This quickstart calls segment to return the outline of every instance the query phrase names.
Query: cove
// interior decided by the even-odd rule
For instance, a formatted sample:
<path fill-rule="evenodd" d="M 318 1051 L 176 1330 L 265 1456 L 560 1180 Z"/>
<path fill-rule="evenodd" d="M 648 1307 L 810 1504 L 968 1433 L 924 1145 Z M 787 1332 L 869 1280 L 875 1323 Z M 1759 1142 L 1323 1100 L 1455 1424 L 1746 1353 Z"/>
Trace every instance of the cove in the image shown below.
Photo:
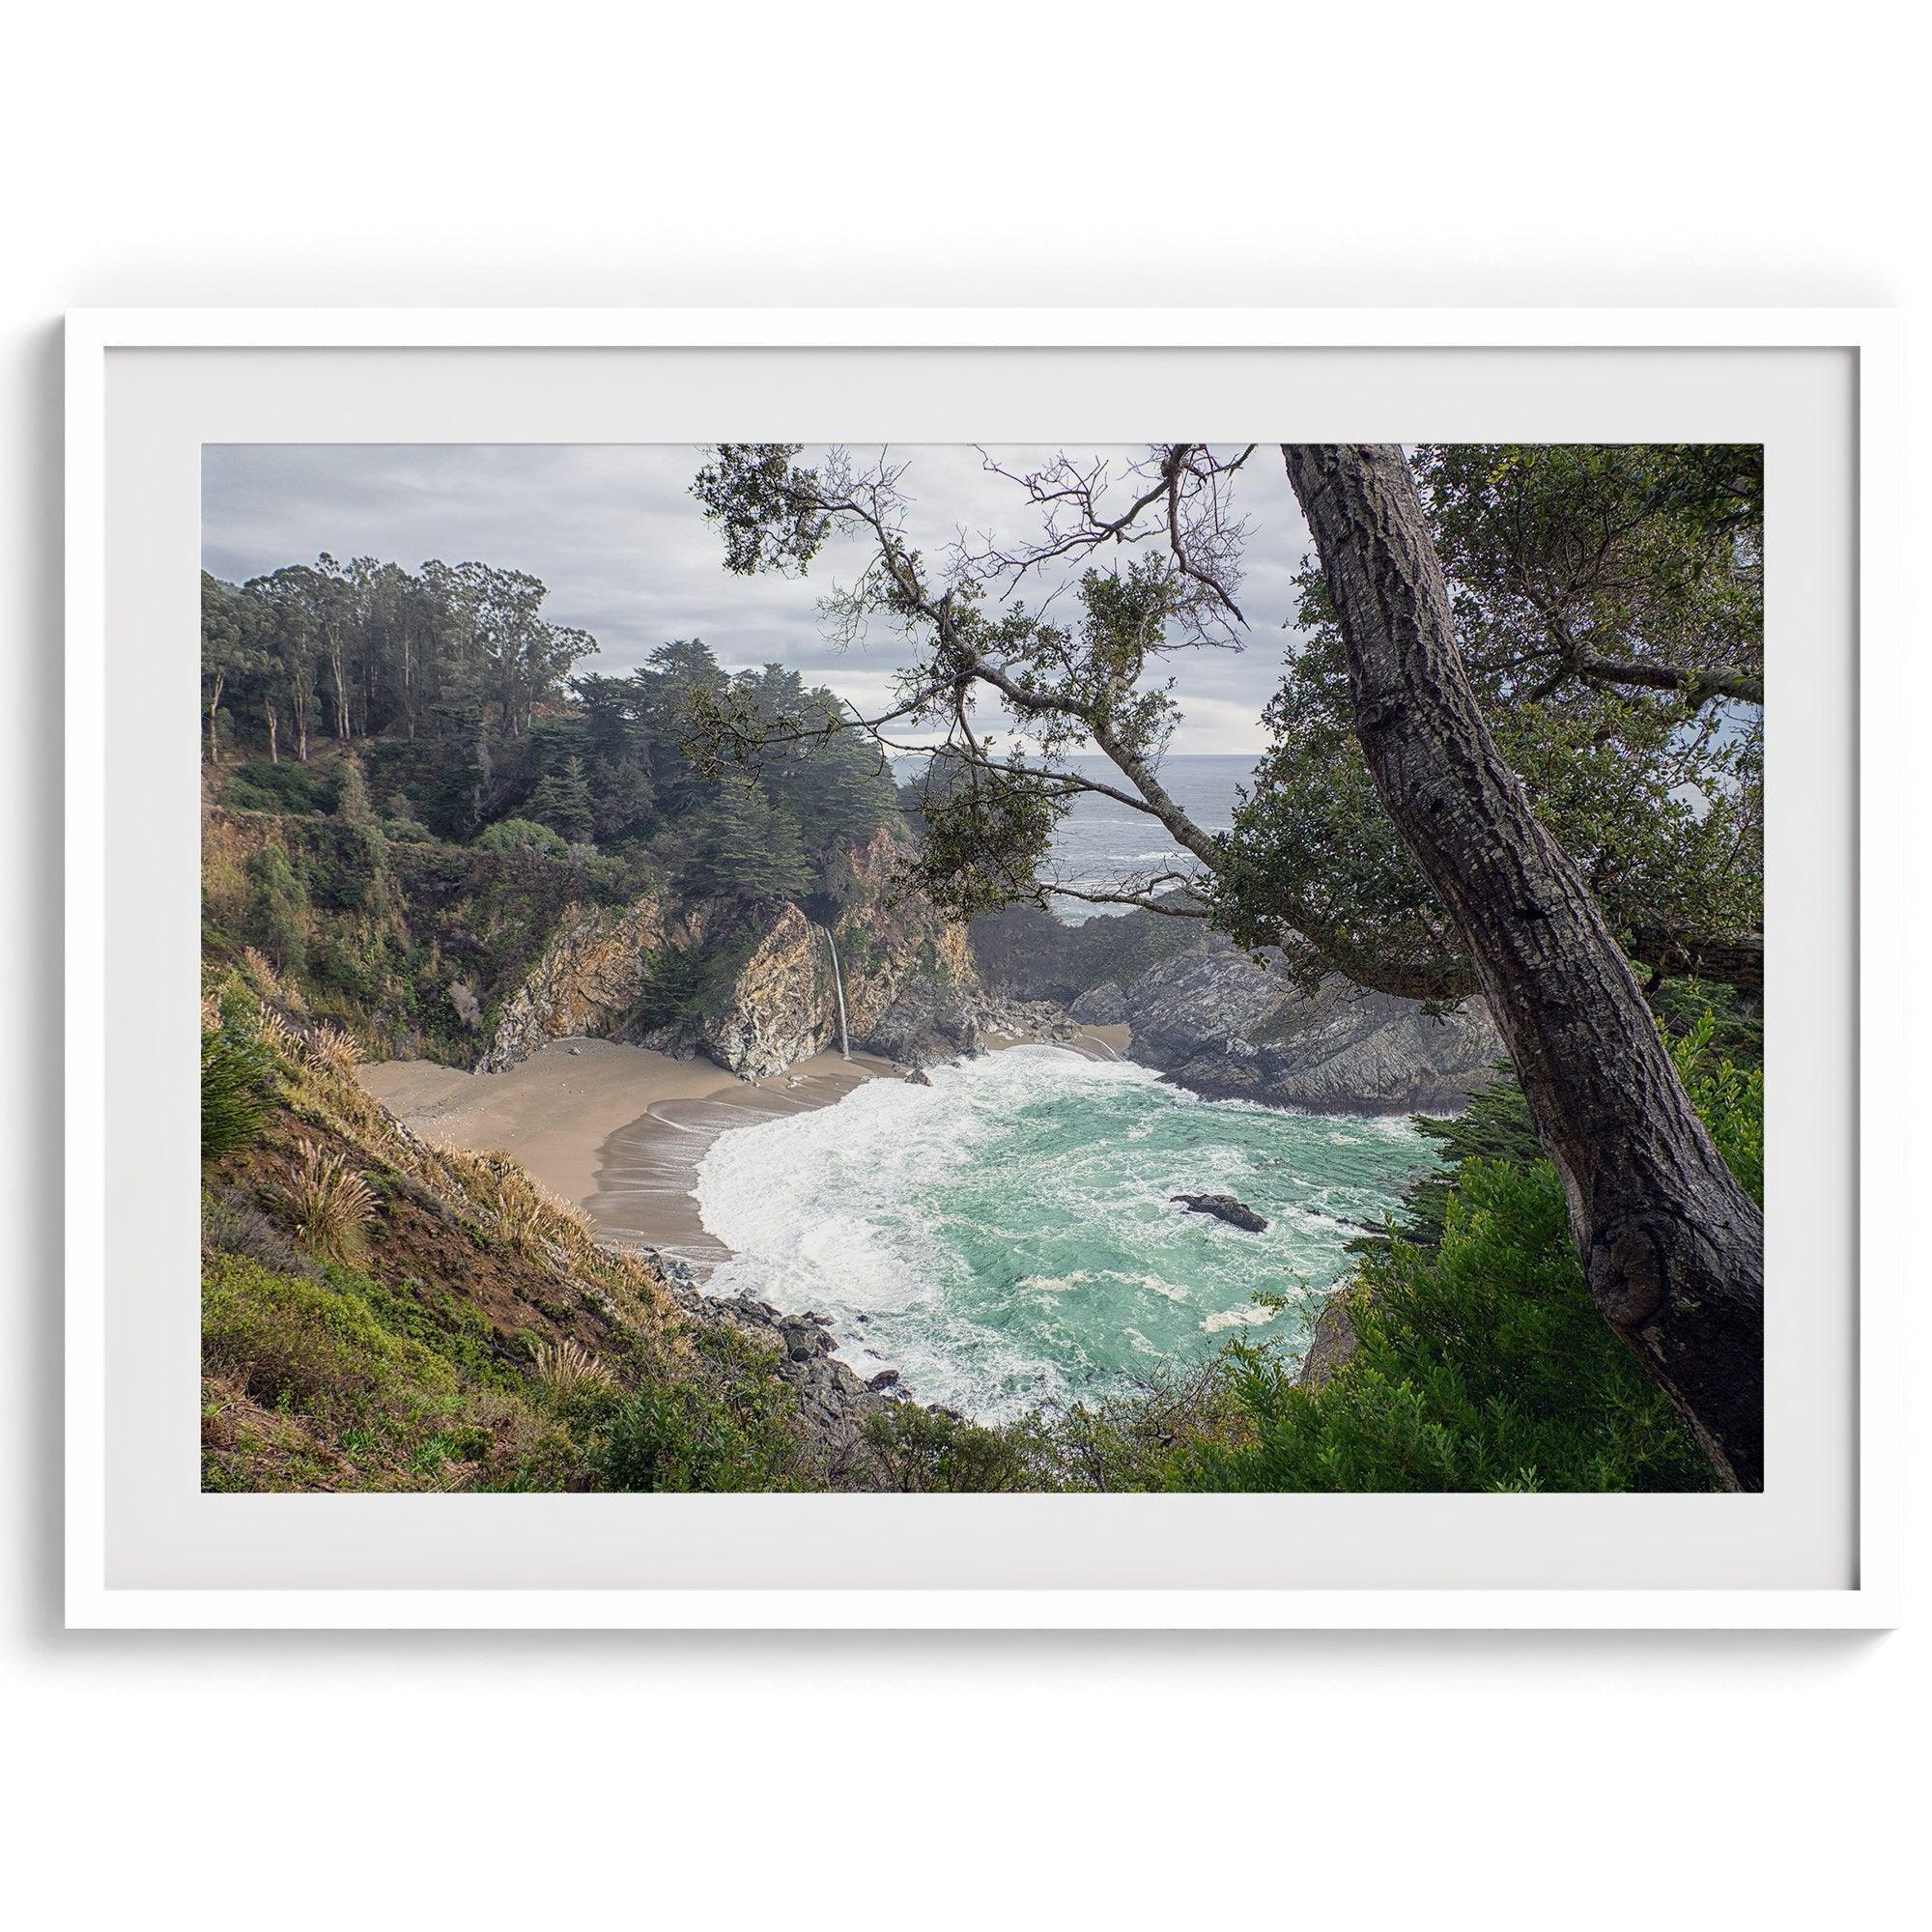
<path fill-rule="evenodd" d="M 1350 1270 L 1349 1242 L 1397 1206 L 1406 1185 L 1434 1163 L 1432 1145 L 1404 1119 L 1320 1115 L 1196 1096 L 1142 1066 L 1037 1044 L 932 1067 L 927 1085 L 874 1079 L 827 1108 L 724 1131 L 702 1158 L 695 1192 L 706 1229 L 733 1252 L 705 1284 L 711 1295 L 749 1294 L 787 1311 L 830 1316 L 844 1359 L 863 1374 L 897 1368 L 911 1396 L 993 1422 L 1043 1404 L 1105 1401 L 1162 1372 L 1185 1370 L 1238 1334 L 1300 1349 L 1323 1293 Z M 1271 1222 L 1256 1236 L 1173 1204 L 1180 1192 L 1236 1194 Z M 1280 1310 L 1256 1302 L 1256 1293 L 1287 1298 Z"/>

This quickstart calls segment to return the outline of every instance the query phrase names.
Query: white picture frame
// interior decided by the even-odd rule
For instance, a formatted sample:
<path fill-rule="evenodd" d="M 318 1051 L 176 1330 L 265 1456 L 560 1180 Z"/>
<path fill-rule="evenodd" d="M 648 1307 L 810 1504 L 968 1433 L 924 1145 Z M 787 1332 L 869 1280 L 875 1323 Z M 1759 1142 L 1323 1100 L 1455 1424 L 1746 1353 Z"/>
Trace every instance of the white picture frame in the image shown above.
<path fill-rule="evenodd" d="M 1903 451 L 1899 327 L 1889 312 L 1862 310 L 77 310 L 67 322 L 67 1616 L 72 1628 L 1216 1629 L 1221 1628 L 1878 1628 L 1898 1620 L 1903 1548 L 1906 1070 L 1894 1044 L 1905 1031 L 1903 902 L 1897 894 L 1866 893 L 1857 899 L 1857 1065 L 1832 1070 L 1856 1080 L 1858 1274 L 1852 1322 L 1856 1444 L 1845 1581 L 1838 1587 L 1460 1587 L 1452 1575 L 1428 1587 L 843 1586 L 820 1577 L 805 1588 L 780 1570 L 725 1587 L 550 1587 L 539 1573 L 520 1587 L 158 1583 L 118 1577 L 109 1556 L 110 1517 L 136 1506 L 114 1483 L 107 1371 L 111 1334 L 103 1179 L 108 1174 L 109 1062 L 102 1030 L 109 1000 L 108 855 L 110 364 L 119 351 L 1836 351 L 1854 357 L 1856 662 L 1837 668 L 1861 688 L 1899 694 L 1857 712 L 1858 866 L 1882 878 L 1903 871 L 1904 726 L 1915 694 L 1903 638 Z M 388 1515 L 417 1498 L 276 1499 Z M 1005 1498 L 892 1498 L 912 1507 L 1002 1508 Z M 1823 775 L 1779 769 L 1772 711 L 1773 786 L 1830 782 Z M 845 1498 L 758 1498 L 758 1503 L 838 1507 Z M 1551 1498 L 1485 1498 L 1534 1507 Z M 728 1507 L 745 1499 L 676 1499 Z M 1723 1498 L 1747 1511 L 1762 1498 Z"/>

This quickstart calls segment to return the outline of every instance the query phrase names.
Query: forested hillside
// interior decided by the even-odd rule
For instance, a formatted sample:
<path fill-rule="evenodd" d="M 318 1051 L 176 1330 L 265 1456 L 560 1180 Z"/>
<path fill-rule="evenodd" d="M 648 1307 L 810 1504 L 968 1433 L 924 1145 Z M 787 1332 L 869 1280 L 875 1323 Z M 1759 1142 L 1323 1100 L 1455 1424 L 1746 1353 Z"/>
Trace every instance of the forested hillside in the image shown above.
<path fill-rule="evenodd" d="M 656 996 L 665 1011 L 702 995 L 705 968 L 762 908 L 792 900 L 832 921 L 857 889 L 851 853 L 902 819 L 886 761 L 861 741 L 823 727 L 835 701 L 780 666 L 729 675 L 698 640 L 667 643 L 632 675 L 571 675 L 595 640 L 542 617 L 543 584 L 520 572 L 431 562 L 415 574 L 366 558 L 342 566 L 326 556 L 235 585 L 203 577 L 203 654 L 208 810 L 204 843 L 205 944 L 213 960 L 238 960 L 252 947 L 316 1014 L 339 1021 L 374 1050 L 473 1062 L 499 1009 L 570 912 L 627 905 L 655 890 L 708 905 L 706 932 Z M 781 722 L 798 736 L 746 763 L 697 755 L 693 720 L 724 710 L 767 735 Z"/>

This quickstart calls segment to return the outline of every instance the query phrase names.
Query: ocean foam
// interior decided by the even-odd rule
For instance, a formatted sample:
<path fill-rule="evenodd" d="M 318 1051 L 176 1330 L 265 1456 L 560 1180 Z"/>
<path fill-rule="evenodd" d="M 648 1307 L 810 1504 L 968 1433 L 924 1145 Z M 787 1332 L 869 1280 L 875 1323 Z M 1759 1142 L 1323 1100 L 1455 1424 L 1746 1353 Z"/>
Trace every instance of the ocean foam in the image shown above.
<path fill-rule="evenodd" d="M 785 1309 L 828 1314 L 846 1360 L 870 1375 L 884 1362 L 899 1369 L 912 1395 L 997 1420 L 1041 1403 L 1117 1394 L 1157 1367 L 1181 1368 L 1216 1345 L 1209 1338 L 1232 1326 L 1264 1325 L 1293 1343 L 1305 1324 L 1246 1300 L 1255 1291 L 1330 1285 L 1349 1265 L 1344 1243 L 1396 1200 L 1401 1184 L 1433 1157 L 1419 1136 L 1351 1120 L 1342 1146 L 1331 1122 L 1245 1102 L 1203 1101 L 1130 1061 L 1094 1061 L 1062 1047 L 1033 1044 L 931 1069 L 929 1086 L 882 1079 L 861 1084 L 835 1105 L 724 1131 L 702 1158 L 695 1190 L 705 1226 L 734 1252 L 706 1284 L 713 1294 L 750 1293 Z M 1236 1192 L 1275 1224 L 1260 1236 L 1173 1208 L 1174 1192 Z"/>

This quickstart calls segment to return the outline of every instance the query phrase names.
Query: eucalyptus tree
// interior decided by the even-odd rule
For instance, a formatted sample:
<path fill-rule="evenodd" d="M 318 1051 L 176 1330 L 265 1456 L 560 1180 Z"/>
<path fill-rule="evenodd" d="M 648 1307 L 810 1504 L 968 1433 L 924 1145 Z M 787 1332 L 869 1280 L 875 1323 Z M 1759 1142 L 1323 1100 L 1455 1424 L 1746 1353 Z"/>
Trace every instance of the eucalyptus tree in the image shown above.
<path fill-rule="evenodd" d="M 265 703 L 271 759 L 279 763 L 280 714 L 275 701 L 278 696 L 287 706 L 298 759 L 307 763 L 327 590 L 315 570 L 293 564 L 249 581 L 242 589 L 258 610 L 267 689 Z"/>
<path fill-rule="evenodd" d="M 238 592 L 204 570 L 201 584 L 201 662 L 204 714 L 207 720 L 209 763 L 219 766 L 221 758 L 217 724 L 224 694 L 247 668 L 251 660 L 247 608 Z"/>
<path fill-rule="evenodd" d="M 1750 451 L 1671 451 L 1643 464 L 1511 450 L 1425 452 L 1442 549 L 1406 456 L 1391 446 L 1284 446 L 1280 454 L 1320 559 L 1302 589 L 1311 631 L 1291 649 L 1266 768 L 1235 838 L 1205 831 L 1160 781 L 1184 655 L 1246 641 L 1240 570 L 1250 528 L 1235 502 L 1259 451 L 1160 444 L 1123 468 L 1065 456 L 1010 476 L 1032 526 L 1019 544 L 961 536 L 931 556 L 913 542 L 907 465 L 883 459 L 861 469 L 841 451 L 809 467 L 792 444 L 720 445 L 693 485 L 735 572 L 806 572 L 833 536 L 859 538 L 859 573 L 822 607 L 841 637 L 888 624 L 907 651 L 895 700 L 872 715 L 818 709 L 791 722 L 791 737 L 858 727 L 888 747 L 938 730 L 923 785 L 922 884 L 956 913 L 1054 893 L 1224 921 L 1251 942 L 1273 939 L 1306 976 L 1339 969 L 1360 983 L 1439 1000 L 1487 993 L 1558 1173 L 1596 1306 L 1677 1403 L 1727 1481 L 1761 1485 L 1761 1224 L 1685 1099 L 1617 933 L 1665 966 L 1753 972 L 1757 825 L 1754 725 L 1732 710 L 1762 698 L 1755 611 L 1759 519 Z M 1102 796 L 1155 819 L 1193 863 L 1088 889 L 1050 876 L 1054 824 L 1081 794 Z M 722 706 L 711 724 L 728 741 L 769 743 L 771 727 Z M 1091 745 L 1113 766 L 1104 778 L 1073 760 Z M 1591 883 L 1621 898 L 1608 918 Z"/>

